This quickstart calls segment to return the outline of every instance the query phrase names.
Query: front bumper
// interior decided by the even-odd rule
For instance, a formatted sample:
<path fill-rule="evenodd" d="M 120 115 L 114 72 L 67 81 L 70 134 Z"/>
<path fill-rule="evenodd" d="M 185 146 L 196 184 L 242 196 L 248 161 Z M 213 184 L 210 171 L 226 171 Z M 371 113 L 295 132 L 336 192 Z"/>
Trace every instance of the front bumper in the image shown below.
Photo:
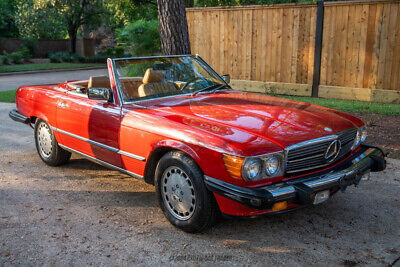
<path fill-rule="evenodd" d="M 270 210 L 275 203 L 285 201 L 293 206 L 306 205 L 312 204 L 316 193 L 326 190 L 330 190 L 331 195 L 341 189 L 343 191 L 350 185 L 357 185 L 364 174 L 370 171 L 373 172 L 383 171 L 386 167 L 386 163 L 382 150 L 378 148 L 363 144 L 358 152 L 336 166 L 328 170 L 294 179 L 281 182 L 272 185 L 255 188 L 240 187 L 211 177 L 205 176 L 205 182 L 208 189 L 216 194 L 241 204 L 249 208 L 259 210 Z"/>

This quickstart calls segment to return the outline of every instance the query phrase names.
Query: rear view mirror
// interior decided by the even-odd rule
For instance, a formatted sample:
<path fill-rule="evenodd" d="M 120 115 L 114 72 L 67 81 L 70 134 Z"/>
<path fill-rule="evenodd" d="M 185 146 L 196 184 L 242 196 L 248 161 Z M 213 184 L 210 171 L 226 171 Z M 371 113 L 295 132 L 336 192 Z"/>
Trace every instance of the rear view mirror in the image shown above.
<path fill-rule="evenodd" d="M 112 94 L 110 90 L 110 89 L 103 87 L 91 87 L 87 89 L 88 98 L 91 99 L 100 100 L 104 100 L 111 101 L 112 99 Z"/>
<path fill-rule="evenodd" d="M 230 75 L 228 74 L 224 74 L 226 75 L 222 75 L 223 80 L 227 83 L 229 84 L 230 82 Z"/>

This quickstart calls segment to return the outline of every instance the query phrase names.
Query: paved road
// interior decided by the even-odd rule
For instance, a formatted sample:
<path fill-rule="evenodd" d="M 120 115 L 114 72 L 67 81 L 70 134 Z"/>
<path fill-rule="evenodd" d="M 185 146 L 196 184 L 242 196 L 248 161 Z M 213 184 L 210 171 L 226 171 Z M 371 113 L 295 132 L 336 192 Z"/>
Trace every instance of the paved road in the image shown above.
<path fill-rule="evenodd" d="M 28 85 L 37 85 L 41 84 L 60 83 L 69 80 L 81 80 L 87 79 L 91 76 L 106 75 L 107 72 L 106 69 L 96 69 L 94 70 L 79 70 L 71 71 L 53 72 L 45 73 L 27 74 L 21 75 L 23 74 L 14 75 L 0 76 L 0 91 L 10 90 L 18 88 L 19 86 Z"/>
<path fill-rule="evenodd" d="M 273 217 L 251 220 L 222 220 L 212 229 L 202 234 L 186 234 L 171 226 L 158 208 L 153 187 L 75 156 L 68 165 L 60 167 L 47 167 L 37 156 L 33 140 L 33 131 L 27 126 L 14 122 L 8 118 L 7 111 L 12 108 L 13 104 L 0 104 L 0 196 L 0 266 L 17 265 L 120 265 L 212 265 L 224 266 L 256 264 L 260 265 L 317 266 L 343 265 L 348 266 L 361 265 L 386 266 L 396 260 L 400 255 L 400 160 L 390 160 L 387 171 L 373 175 L 370 183 L 350 188 L 344 193 L 340 193 L 324 204 Z"/>

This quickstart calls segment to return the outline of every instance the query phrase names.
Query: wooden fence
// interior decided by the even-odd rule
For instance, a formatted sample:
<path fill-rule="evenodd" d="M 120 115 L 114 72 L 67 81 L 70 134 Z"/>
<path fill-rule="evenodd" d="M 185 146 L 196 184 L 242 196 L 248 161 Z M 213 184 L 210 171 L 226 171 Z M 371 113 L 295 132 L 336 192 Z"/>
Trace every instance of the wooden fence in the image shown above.
<path fill-rule="evenodd" d="M 275 84 L 279 88 L 286 88 L 301 84 L 303 89 L 296 94 L 310 95 L 313 82 L 317 8 L 317 4 L 292 4 L 257 6 L 198 8 L 187 9 L 187 14 L 192 52 L 200 55 L 219 72 L 231 74 L 233 79 L 268 82 L 267 85 Z M 322 49 L 320 75 L 320 96 L 386 102 L 399 102 L 400 95 L 400 1 L 351 2 L 326 2 L 324 5 Z M 263 83 L 254 83 L 259 91 Z M 383 93 L 375 89 L 386 89 Z"/>
<path fill-rule="evenodd" d="M 56 52 L 64 52 L 70 50 L 70 39 L 40 39 L 35 42 L 33 52 L 33 57 L 47 57 L 49 53 Z M 20 49 L 24 46 L 25 42 L 24 40 L 16 38 L 0 38 L 0 53 L 6 52 L 11 53 Z M 100 41 L 93 39 L 77 39 L 77 53 L 81 55 L 88 56 L 94 56 L 96 43 Z"/>

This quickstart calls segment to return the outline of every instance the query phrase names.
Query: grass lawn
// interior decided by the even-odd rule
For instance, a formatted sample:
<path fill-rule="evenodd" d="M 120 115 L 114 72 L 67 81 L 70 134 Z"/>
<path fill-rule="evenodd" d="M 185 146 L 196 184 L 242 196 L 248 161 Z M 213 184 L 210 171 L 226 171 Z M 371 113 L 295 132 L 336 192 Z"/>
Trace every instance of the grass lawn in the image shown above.
<path fill-rule="evenodd" d="M 90 63 L 34 63 L 30 64 L 26 64 L 8 65 L 0 65 L 0 73 L 16 72 L 23 71 L 45 70 L 60 69 L 73 69 L 78 68 L 93 67 L 104 66 L 106 69 L 106 64 Z"/>
<path fill-rule="evenodd" d="M 0 102 L 13 103 L 15 102 L 15 96 L 17 89 L 13 89 L 15 90 L 4 91 L 0 91 Z"/>
<path fill-rule="evenodd" d="M 347 112 L 360 113 L 372 113 L 384 115 L 395 115 L 400 116 L 400 104 L 393 104 L 375 103 L 356 101 L 345 100 L 329 99 L 317 98 L 296 96 L 276 95 L 277 97 L 281 97 L 295 100 L 313 104 Z"/>

